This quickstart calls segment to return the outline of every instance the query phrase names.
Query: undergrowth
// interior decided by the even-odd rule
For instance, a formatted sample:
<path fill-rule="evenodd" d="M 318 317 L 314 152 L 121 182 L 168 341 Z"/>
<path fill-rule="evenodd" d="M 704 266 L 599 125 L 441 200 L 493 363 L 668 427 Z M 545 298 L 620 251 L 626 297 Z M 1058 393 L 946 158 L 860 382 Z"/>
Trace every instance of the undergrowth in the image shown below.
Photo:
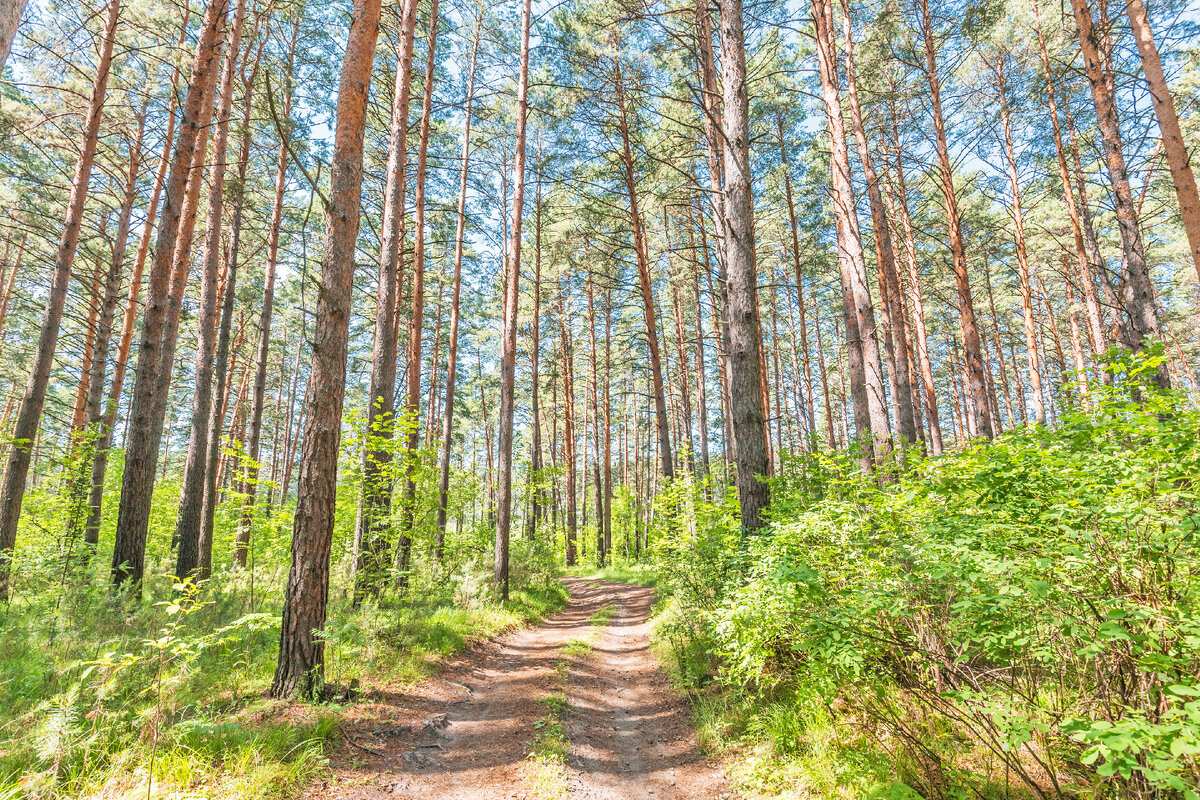
<path fill-rule="evenodd" d="M 914 459 L 882 486 L 862 475 L 852 456 L 822 453 L 789 460 L 772 484 L 772 525 L 763 535 L 745 538 L 719 514 L 659 552 L 661 606 L 657 618 L 656 643 L 680 686 L 692 695 L 702 739 L 716 750 L 735 751 L 734 778 L 747 794 L 795 797 L 1200 798 L 1200 559 L 1196 478 L 1200 471 L 1200 413 L 1184 394 L 1159 391 L 1147 380 L 1159 358 L 1113 358 L 1114 385 L 1092 384 L 1054 428 L 1024 428 L 935 459 Z"/>
<path fill-rule="evenodd" d="M 0 609 L 0 799 L 92 796 L 161 796 L 282 799 L 294 796 L 326 769 L 325 750 L 337 735 L 340 706 L 376 684 L 413 682 L 431 674 L 441 660 L 474 643 L 518 626 L 534 623 L 565 605 L 568 593 L 554 580 L 513 590 L 511 600 L 500 605 L 476 588 L 484 580 L 450 580 L 355 609 L 343 598 L 333 600 L 325 632 L 327 702 L 308 706 L 265 700 L 275 666 L 279 632 L 278 614 L 251 611 L 246 573 L 222 574 L 201 586 L 148 582 L 145 600 L 112 594 L 88 566 L 63 583 L 60 603 L 34 593 Z"/>

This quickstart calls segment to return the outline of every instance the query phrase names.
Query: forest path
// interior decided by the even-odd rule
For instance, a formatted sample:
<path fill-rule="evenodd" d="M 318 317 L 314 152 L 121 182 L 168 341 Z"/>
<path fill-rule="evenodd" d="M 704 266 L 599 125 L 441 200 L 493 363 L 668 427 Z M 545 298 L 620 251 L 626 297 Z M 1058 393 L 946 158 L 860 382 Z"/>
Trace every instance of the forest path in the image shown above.
<path fill-rule="evenodd" d="M 729 795 L 720 767 L 705 760 L 699 749 L 685 700 L 673 692 L 649 648 L 649 617 L 654 597 L 652 588 L 570 578 L 565 582 L 572 596 L 568 607 L 538 627 L 513 632 L 452 662 L 440 677 L 399 692 L 383 692 L 380 703 L 359 707 L 343 726 L 346 741 L 333 756 L 333 780 L 309 788 L 305 800 L 369 800 L 373 798 L 424 798 L 428 800 L 477 800 L 569 797 L 584 800 L 715 800 Z M 568 709 L 565 722 L 568 743 L 565 769 L 551 780 L 539 782 L 528 751 L 548 713 L 545 697 L 564 693 Z"/>

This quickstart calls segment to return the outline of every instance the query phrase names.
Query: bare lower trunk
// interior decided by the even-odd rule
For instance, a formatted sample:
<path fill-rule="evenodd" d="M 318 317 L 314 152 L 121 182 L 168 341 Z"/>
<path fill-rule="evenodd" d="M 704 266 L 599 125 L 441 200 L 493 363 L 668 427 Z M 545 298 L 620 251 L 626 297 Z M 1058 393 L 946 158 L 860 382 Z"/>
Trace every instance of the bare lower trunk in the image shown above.
<path fill-rule="evenodd" d="M 524 201 L 526 132 L 528 110 L 527 97 L 529 70 L 529 44 L 531 21 L 531 0 L 524 0 L 521 37 L 521 52 L 518 82 L 513 204 L 513 226 L 511 240 L 511 260 L 504 285 L 503 332 L 500 365 L 500 399 L 497 483 L 497 525 L 495 539 L 494 583 L 501 599 L 507 601 L 509 592 L 509 542 L 511 526 L 512 500 L 514 388 L 520 271 L 522 214 Z"/>
<path fill-rule="evenodd" d="M 313 341 L 297 507 L 292 537 L 291 560 L 282 617 L 279 656 L 271 691 L 273 697 L 312 696 L 321 693 L 325 644 L 319 635 L 325 624 L 329 582 L 329 568 L 336 503 L 337 463 L 339 451 L 355 249 L 358 230 L 366 108 L 380 16 L 380 0 L 355 0 L 339 89 L 320 283 Z"/>
<path fill-rule="evenodd" d="M 925 64 L 929 85 L 940 181 L 953 260 L 959 317 L 965 365 L 971 402 L 967 404 L 968 425 L 973 435 L 991 439 L 994 435 L 994 426 L 987 396 L 988 379 L 982 352 L 982 345 L 974 308 L 965 247 L 941 103 L 940 79 L 928 0 L 917 0 L 925 54 Z"/>
<path fill-rule="evenodd" d="M 185 274 L 195 209 L 194 199 L 199 194 L 205 139 L 213 113 L 213 99 L 224 39 L 228 0 L 210 0 L 202 23 L 173 157 L 151 268 L 126 438 L 126 454 L 112 565 L 112 581 L 117 586 L 131 580 L 139 593 L 144 570 L 145 547 L 160 443 L 166 407 L 167 380 L 173 366 L 174 340 L 183 281 L 174 280 L 176 271 Z"/>
<path fill-rule="evenodd" d="M 737 449 L 737 475 L 742 531 L 754 534 L 764 526 L 763 514 L 769 505 L 769 485 L 761 479 L 770 469 L 764 425 L 760 370 L 762 346 L 759 321 L 752 196 L 752 176 L 749 157 L 749 112 L 741 0 L 719 0 L 724 98 L 723 137 L 726 144 L 723 167 L 724 176 L 725 248 L 728 276 L 728 305 L 726 309 L 730 333 L 730 364 L 733 428 Z"/>
<path fill-rule="evenodd" d="M 183 580 L 195 574 L 200 562 L 201 519 L 203 510 L 204 472 L 207 458 L 214 356 L 219 324 L 217 304 L 228 133 L 235 76 L 239 61 L 240 35 L 245 16 L 245 0 L 237 0 L 221 84 L 220 105 L 216 115 L 212 173 L 210 181 L 206 230 L 204 240 L 200 313 L 197 321 L 198 341 L 195 362 L 195 383 L 190 434 L 175 532 L 178 543 L 176 577 Z"/>

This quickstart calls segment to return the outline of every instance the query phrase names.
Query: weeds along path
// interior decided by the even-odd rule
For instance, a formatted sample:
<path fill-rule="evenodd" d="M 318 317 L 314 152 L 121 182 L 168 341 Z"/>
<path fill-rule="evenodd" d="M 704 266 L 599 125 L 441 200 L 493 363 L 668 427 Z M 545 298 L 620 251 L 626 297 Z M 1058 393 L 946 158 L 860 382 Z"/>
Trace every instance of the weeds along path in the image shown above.
<path fill-rule="evenodd" d="M 355 706 L 344 725 L 345 742 L 333 755 L 333 778 L 310 789 L 305 800 L 367 800 L 371 798 L 422 798 L 426 800 L 486 800 L 505 798 L 579 798 L 583 800 L 693 800 L 712 800 L 728 795 L 721 769 L 702 757 L 684 700 L 673 693 L 650 651 L 648 618 L 653 600 L 652 589 L 605 582 L 568 579 L 572 600 L 566 609 L 537 628 L 517 631 L 452 663 L 440 678 L 397 692 L 384 692 L 378 703 Z"/>

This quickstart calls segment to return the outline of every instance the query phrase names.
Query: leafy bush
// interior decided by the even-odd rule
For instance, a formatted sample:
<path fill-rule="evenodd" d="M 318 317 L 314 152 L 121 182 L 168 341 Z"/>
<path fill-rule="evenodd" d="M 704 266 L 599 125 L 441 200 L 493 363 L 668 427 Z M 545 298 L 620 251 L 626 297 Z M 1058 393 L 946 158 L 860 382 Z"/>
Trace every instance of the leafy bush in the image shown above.
<path fill-rule="evenodd" d="M 1039 796 L 1073 792 L 1092 784 L 1098 796 L 1195 796 L 1200 780 L 1200 559 L 1196 479 L 1200 472 L 1200 413 L 1180 394 L 1161 392 L 1140 380 L 1156 359 L 1119 361 L 1115 386 L 1091 385 L 1087 405 L 1066 412 L 1058 428 L 1025 428 L 941 458 L 921 461 L 883 489 L 866 480 L 847 459 L 825 455 L 791 462 L 774 486 L 772 531 L 731 549 L 726 528 L 702 538 L 669 569 L 674 596 L 661 631 L 675 645 L 681 676 L 697 687 L 713 663 L 723 685 L 759 699 L 758 726 L 769 740 L 793 728 L 777 699 L 816 686 L 829 706 L 852 706 L 882 746 L 899 744 L 916 755 L 914 773 L 904 779 L 928 796 L 946 795 L 953 785 L 981 787 L 990 780 L 980 765 L 995 762 Z"/>

